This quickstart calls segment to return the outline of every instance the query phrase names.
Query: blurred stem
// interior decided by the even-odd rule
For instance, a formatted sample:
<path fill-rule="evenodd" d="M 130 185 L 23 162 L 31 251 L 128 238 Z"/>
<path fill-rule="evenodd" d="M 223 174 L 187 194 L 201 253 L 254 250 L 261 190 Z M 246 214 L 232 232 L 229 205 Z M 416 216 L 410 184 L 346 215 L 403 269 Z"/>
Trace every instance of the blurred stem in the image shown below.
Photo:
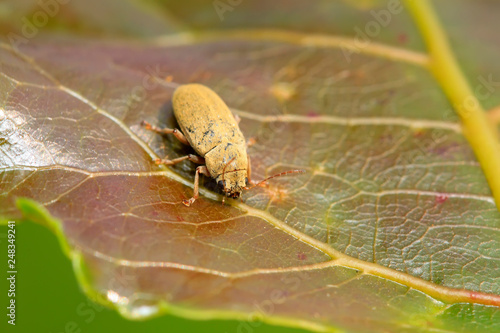
<path fill-rule="evenodd" d="M 499 125 L 500 123 L 500 106 L 498 106 L 488 111 L 488 115 L 490 119 L 495 125 Z"/>
<path fill-rule="evenodd" d="M 461 119 L 464 133 L 481 165 L 491 189 L 498 209 L 500 210 L 500 142 L 491 121 L 470 88 L 452 52 L 443 29 L 439 22 L 431 3 L 427 0 L 405 0 L 406 5 L 413 17 L 426 43 L 430 56 L 430 69 L 440 84 Z"/>

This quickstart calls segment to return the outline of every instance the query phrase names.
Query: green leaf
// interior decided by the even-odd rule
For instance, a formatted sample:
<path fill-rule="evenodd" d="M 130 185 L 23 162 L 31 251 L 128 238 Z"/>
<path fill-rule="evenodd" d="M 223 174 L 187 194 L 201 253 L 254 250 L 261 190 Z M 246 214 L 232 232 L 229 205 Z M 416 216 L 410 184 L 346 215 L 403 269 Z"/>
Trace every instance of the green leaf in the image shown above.
<path fill-rule="evenodd" d="M 374 332 L 403 332 L 440 331 L 491 332 L 500 329 L 499 213 L 483 172 L 446 95 L 428 68 L 429 56 L 390 42 L 358 48 L 355 37 L 337 34 L 330 24 L 323 29 L 331 35 L 262 28 L 265 18 L 278 19 L 279 9 L 267 11 L 245 30 L 233 31 L 226 20 L 217 23 L 224 30 L 198 33 L 196 41 L 182 34 L 140 42 L 45 37 L 14 48 L 7 43 L 0 44 L 0 168 L 0 216 L 29 220 L 48 226 L 57 234 L 74 267 L 81 286 L 91 298 L 117 309 L 126 318 L 141 319 L 166 313 L 197 319 L 225 318 L 254 320 L 321 331 Z M 246 137 L 257 140 L 248 150 L 255 180 L 287 169 L 306 169 L 305 175 L 272 179 L 269 188 L 256 188 L 243 194 L 243 202 L 230 200 L 223 206 L 214 181 L 203 179 L 200 198 L 189 208 L 180 202 L 192 196 L 194 165 L 188 161 L 169 168 L 155 166 L 153 158 L 182 156 L 192 151 L 169 136 L 162 137 L 140 127 L 142 119 L 162 127 L 176 127 L 170 101 L 175 87 L 188 82 L 200 82 L 214 89 L 241 119 L 240 126 Z M 326 1 L 323 6 L 336 6 L 335 16 L 355 18 L 363 28 L 369 12 Z M 216 14 L 210 3 L 190 12 L 178 2 L 167 8 L 190 26 L 187 15 Z M 399 35 L 418 36 L 415 29 L 397 33 L 393 25 L 381 31 L 382 42 Z M 226 15 L 245 16 L 264 2 L 244 3 Z M 314 19 L 295 10 L 296 21 L 310 28 Z M 393 22 L 398 27 L 408 27 L 398 15 Z M 357 26 L 351 22 L 341 20 L 340 25 Z"/>

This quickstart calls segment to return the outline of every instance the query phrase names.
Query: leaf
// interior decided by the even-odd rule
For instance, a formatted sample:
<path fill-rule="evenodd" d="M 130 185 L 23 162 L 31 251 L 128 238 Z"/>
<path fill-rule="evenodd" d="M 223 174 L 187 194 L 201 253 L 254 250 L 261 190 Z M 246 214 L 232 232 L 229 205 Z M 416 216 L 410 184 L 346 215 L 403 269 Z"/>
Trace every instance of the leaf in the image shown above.
<path fill-rule="evenodd" d="M 173 32 L 177 30 L 176 24 L 172 18 L 167 18 L 158 7 L 151 3 L 147 4 L 132 0 L 108 0 L 104 1 L 92 0 L 49 0 L 45 1 L 25 0 L 17 0 L 2 3 L 0 7 L 0 30 L 5 31 L 7 39 L 11 39 L 12 34 L 16 34 L 29 40 L 43 34 L 48 30 L 65 31 L 75 34 L 95 36 L 98 34 L 108 36 L 133 36 L 138 37 L 155 36 L 169 32 Z"/>
<path fill-rule="evenodd" d="M 356 53 L 335 36 L 321 40 L 316 34 L 266 31 L 272 38 L 262 40 L 253 29 L 235 36 L 228 32 L 216 32 L 194 43 L 181 37 L 139 43 L 46 38 L 32 41 L 18 50 L 1 43 L 0 110 L 1 215 L 48 224 L 60 237 L 85 292 L 130 318 L 143 318 L 167 312 L 196 319 L 223 318 L 258 320 L 315 330 L 343 330 L 351 332 L 424 331 L 436 330 L 489 332 L 499 330 L 499 214 L 482 171 L 441 88 L 420 60 L 426 55 L 393 47 L 367 47 Z M 274 179 L 269 188 L 259 188 L 245 193 L 243 202 L 232 201 L 224 207 L 212 181 L 205 179 L 200 198 L 189 209 L 179 203 L 192 195 L 194 167 L 189 161 L 167 169 L 154 166 L 153 158 L 182 156 L 191 151 L 171 137 L 161 137 L 139 127 L 144 119 L 161 126 L 176 127 L 169 101 L 176 86 L 190 82 L 201 82 L 213 88 L 242 119 L 240 127 L 247 138 L 256 137 L 256 144 L 249 148 L 255 180 L 286 169 L 305 168 L 306 175 Z"/>

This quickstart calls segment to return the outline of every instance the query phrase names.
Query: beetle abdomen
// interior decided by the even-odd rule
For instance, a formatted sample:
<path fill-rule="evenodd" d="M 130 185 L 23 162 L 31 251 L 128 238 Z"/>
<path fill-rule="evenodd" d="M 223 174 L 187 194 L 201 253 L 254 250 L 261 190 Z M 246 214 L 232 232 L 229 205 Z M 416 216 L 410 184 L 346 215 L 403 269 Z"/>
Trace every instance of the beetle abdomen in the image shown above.
<path fill-rule="evenodd" d="M 193 148 L 199 155 L 203 156 L 210 150 L 224 141 L 244 145 L 245 141 L 233 115 L 230 110 L 224 102 L 216 93 L 206 86 L 199 84 L 188 84 L 179 86 L 174 92 L 172 101 L 174 113 L 178 123 L 183 133 Z"/>

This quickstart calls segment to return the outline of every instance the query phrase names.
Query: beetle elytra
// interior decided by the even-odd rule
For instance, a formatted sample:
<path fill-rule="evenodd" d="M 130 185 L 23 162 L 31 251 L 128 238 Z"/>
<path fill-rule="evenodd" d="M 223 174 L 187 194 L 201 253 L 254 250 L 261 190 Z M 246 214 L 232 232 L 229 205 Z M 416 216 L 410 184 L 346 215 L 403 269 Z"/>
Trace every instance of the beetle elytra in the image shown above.
<path fill-rule="evenodd" d="M 184 205 L 189 206 L 195 202 L 199 194 L 199 174 L 214 178 L 223 189 L 227 197 L 238 198 L 244 189 L 250 189 L 249 185 L 257 186 L 272 178 L 292 173 L 303 173 L 303 170 L 290 170 L 267 178 L 259 183 L 251 182 L 251 170 L 250 159 L 247 153 L 245 139 L 238 125 L 239 119 L 235 117 L 221 98 L 209 88 L 200 84 L 186 84 L 178 87 L 174 92 L 172 102 L 174 113 L 181 130 L 165 128 L 161 129 L 145 121 L 141 123 L 147 129 L 162 134 L 172 134 L 181 142 L 192 147 L 199 156 L 191 154 L 171 160 L 167 159 L 156 159 L 157 164 L 173 165 L 182 161 L 188 160 L 201 165 L 196 168 L 194 184 L 194 193 L 192 198 L 183 201 Z"/>

